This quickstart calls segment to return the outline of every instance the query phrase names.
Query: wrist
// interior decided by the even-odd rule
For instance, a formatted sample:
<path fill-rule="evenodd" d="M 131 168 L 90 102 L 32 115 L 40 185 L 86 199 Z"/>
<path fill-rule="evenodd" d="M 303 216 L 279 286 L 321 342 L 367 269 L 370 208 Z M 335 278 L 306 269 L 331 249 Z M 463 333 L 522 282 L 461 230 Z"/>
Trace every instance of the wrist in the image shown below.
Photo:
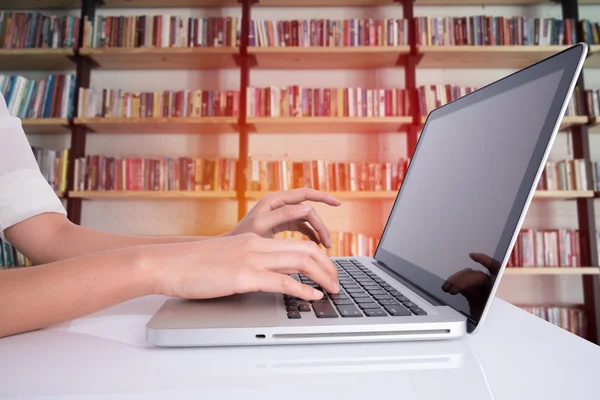
<path fill-rule="evenodd" d="M 131 254 L 133 269 L 133 280 L 135 284 L 144 295 L 161 294 L 160 285 L 161 280 L 160 275 L 163 263 L 160 262 L 160 256 L 157 251 L 157 247 L 162 247 L 159 245 L 142 245 L 142 246 L 129 247 Z"/>

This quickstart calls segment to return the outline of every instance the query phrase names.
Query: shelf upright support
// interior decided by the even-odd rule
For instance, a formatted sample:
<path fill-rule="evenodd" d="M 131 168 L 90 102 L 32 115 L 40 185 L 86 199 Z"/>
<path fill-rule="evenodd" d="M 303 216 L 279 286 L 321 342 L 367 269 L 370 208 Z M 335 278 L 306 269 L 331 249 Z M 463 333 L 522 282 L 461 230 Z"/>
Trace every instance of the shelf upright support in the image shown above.
<path fill-rule="evenodd" d="M 405 75 L 405 87 L 408 97 L 408 109 L 409 113 L 413 118 L 413 122 L 407 127 L 407 156 L 412 158 L 418 139 L 418 134 L 421 124 L 421 118 L 418 105 L 418 95 L 416 79 L 416 68 L 420 58 L 416 42 L 414 11 L 414 4 L 413 0 L 396 0 L 402 2 L 403 10 L 403 18 L 408 22 L 408 42 L 410 49 L 408 56 L 402 58 Z"/>
<path fill-rule="evenodd" d="M 249 127 L 247 123 L 247 88 L 249 87 L 250 67 L 248 49 L 251 18 L 251 6 L 254 0 L 239 0 L 242 4 L 241 33 L 238 62 L 240 70 L 240 101 L 238 122 L 239 134 L 239 152 L 236 183 L 237 181 L 238 221 L 242 219 L 247 213 L 247 201 L 246 197 L 247 179 L 247 172 L 249 156 Z"/>
<path fill-rule="evenodd" d="M 580 240 L 581 264 L 587 266 L 599 266 L 594 198 L 576 199 Z M 584 275 L 583 284 L 585 310 L 588 322 L 588 330 L 587 339 L 600 345 L 600 275 Z M 588 188 L 593 188 L 592 167 L 588 125 L 576 125 L 571 128 L 574 159 L 584 159 L 586 164 L 586 171 Z M 578 42 L 584 42 L 583 30 L 579 20 L 577 0 L 562 0 L 561 5 L 563 19 L 574 19 L 576 26 L 576 38 Z M 579 95 L 581 101 L 585 92 L 583 73 L 579 79 L 576 87 Z"/>
<path fill-rule="evenodd" d="M 95 0 L 82 0 L 81 17 L 78 35 L 79 35 L 78 46 L 75 52 L 76 70 L 76 85 L 74 93 L 73 106 L 75 115 L 78 108 L 79 98 L 79 88 L 89 88 L 92 68 L 92 61 L 87 57 L 81 56 L 79 52 L 83 44 L 85 21 L 94 19 L 97 1 Z M 67 189 L 69 193 L 75 189 L 75 159 L 85 156 L 86 138 L 87 131 L 86 127 L 74 125 L 71 120 L 71 144 L 69 154 L 67 177 Z M 68 217 L 74 224 L 81 224 L 82 200 L 68 197 L 67 210 Z"/>

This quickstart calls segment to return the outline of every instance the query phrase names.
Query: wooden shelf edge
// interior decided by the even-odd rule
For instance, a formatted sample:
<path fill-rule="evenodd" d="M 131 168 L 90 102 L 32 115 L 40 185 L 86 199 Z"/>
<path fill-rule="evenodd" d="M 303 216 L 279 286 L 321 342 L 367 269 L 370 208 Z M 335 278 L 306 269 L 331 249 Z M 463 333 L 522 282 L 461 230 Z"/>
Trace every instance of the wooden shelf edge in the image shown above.
<path fill-rule="evenodd" d="M 68 197 L 72 198 L 93 200 L 94 199 L 181 199 L 236 199 L 236 191 L 70 191 Z"/>
<path fill-rule="evenodd" d="M 0 48 L 0 56 L 45 56 L 49 55 L 64 56 L 74 55 L 74 50 L 71 48 L 10 48 L 8 49 L 4 48 Z"/>
<path fill-rule="evenodd" d="M 239 53 L 239 47 L 141 47 L 103 48 L 85 47 L 80 49 L 80 54 L 88 56 L 109 55 L 113 56 L 118 55 L 128 56 L 133 55 L 159 55 L 188 54 L 192 55 L 199 54 L 221 54 L 230 55 Z"/>
<path fill-rule="evenodd" d="M 408 116 L 392 117 L 328 117 L 325 116 L 321 117 L 247 117 L 247 124 L 256 123 L 274 124 L 321 123 L 328 123 L 332 124 L 341 123 L 412 123 L 412 117 Z"/>
<path fill-rule="evenodd" d="M 584 191 L 551 191 L 539 190 L 535 192 L 534 197 L 540 199 L 567 199 L 586 198 L 590 198 L 594 197 L 594 192 L 590 190 Z"/>
<path fill-rule="evenodd" d="M 79 118 L 74 118 L 74 124 L 79 125 L 98 125 L 121 124 L 125 125 L 164 124 L 173 124 L 171 123 L 186 124 L 235 124 L 239 121 L 237 117 L 160 117 L 138 118 L 120 117 L 112 118 L 77 117 Z"/>
<path fill-rule="evenodd" d="M 353 192 L 349 192 L 329 191 L 327 193 L 338 199 L 343 200 L 361 199 L 368 200 L 391 200 L 396 199 L 397 191 L 371 191 Z M 260 198 L 273 192 L 250 191 L 246 191 L 245 194 L 246 199 L 251 200 L 256 200 Z"/>
<path fill-rule="evenodd" d="M 600 267 L 522 267 L 509 267 L 505 269 L 505 275 L 600 275 Z"/>
<path fill-rule="evenodd" d="M 266 47 L 260 47 L 258 46 L 248 47 L 248 53 L 257 55 L 264 54 L 295 54 L 299 53 L 306 54 L 330 54 L 335 53 L 342 54 L 349 53 L 354 54 L 375 53 L 385 53 L 410 52 L 410 46 L 406 45 L 402 45 L 398 46 L 344 46 L 333 47 L 315 46 L 279 47 L 272 46 Z"/>
<path fill-rule="evenodd" d="M 467 53 L 465 52 L 478 53 L 494 52 L 499 53 L 513 53 L 518 52 L 518 53 L 541 52 L 556 52 L 566 49 L 571 46 L 563 45 L 552 45 L 548 46 L 530 45 L 504 45 L 500 46 L 498 45 L 493 46 L 475 45 L 464 45 L 460 46 L 454 45 L 452 46 L 417 46 L 418 51 L 424 53 Z"/>

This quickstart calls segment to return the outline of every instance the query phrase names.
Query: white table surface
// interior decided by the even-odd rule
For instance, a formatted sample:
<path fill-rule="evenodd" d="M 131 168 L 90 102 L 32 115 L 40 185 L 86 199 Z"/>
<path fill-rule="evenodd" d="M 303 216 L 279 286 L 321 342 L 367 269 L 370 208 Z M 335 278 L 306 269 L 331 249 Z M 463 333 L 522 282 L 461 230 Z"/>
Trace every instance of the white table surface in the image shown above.
<path fill-rule="evenodd" d="M 0 398 L 71 399 L 276 399 L 280 400 L 297 399 L 358 399 L 373 400 L 378 396 L 384 399 L 405 400 L 420 399 L 513 400 L 518 399 L 569 400 L 600 399 L 600 348 L 498 299 L 494 303 L 485 325 L 477 335 L 458 340 L 403 343 L 167 349 L 150 347 L 145 340 L 145 324 L 166 299 L 158 295 L 130 301 L 89 316 L 43 330 L 0 339 Z"/>

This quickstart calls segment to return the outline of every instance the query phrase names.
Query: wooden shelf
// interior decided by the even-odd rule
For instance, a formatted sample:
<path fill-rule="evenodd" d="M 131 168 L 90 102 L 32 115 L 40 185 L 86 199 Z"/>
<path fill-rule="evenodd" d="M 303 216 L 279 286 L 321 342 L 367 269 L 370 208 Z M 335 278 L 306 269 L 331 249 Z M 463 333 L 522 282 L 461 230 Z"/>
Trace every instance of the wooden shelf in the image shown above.
<path fill-rule="evenodd" d="M 21 119 L 22 126 L 25 133 L 30 134 L 61 134 L 70 133 L 69 123 L 67 119 L 55 118 L 41 118 L 37 119 Z"/>
<path fill-rule="evenodd" d="M 569 128 L 576 125 L 582 125 L 586 124 L 590 121 L 589 120 L 588 116 L 564 116 L 559 129 L 562 131 L 564 131 Z M 426 120 L 426 116 L 422 118 L 422 123 L 424 124 Z"/>
<path fill-rule="evenodd" d="M 113 70 L 187 70 L 210 69 L 225 69 L 236 68 L 234 56 L 238 54 L 238 49 L 234 47 L 210 48 L 196 47 L 194 48 L 88 48 L 81 49 L 80 53 L 90 57 L 94 60 L 98 68 Z"/>
<path fill-rule="evenodd" d="M 351 192 L 340 192 L 332 191 L 328 193 L 340 200 L 395 200 L 397 193 L 396 191 L 373 191 Z M 593 191 L 536 191 L 534 197 L 537 199 L 560 199 L 591 198 L 595 195 Z M 271 192 L 251 191 L 247 191 L 245 194 L 247 199 L 254 200 L 258 199 Z"/>
<path fill-rule="evenodd" d="M 419 52 L 423 54 L 422 60 L 418 63 L 418 68 L 503 68 L 518 69 L 526 67 L 545 58 L 553 55 L 569 47 L 570 46 L 419 46 Z"/>
<path fill-rule="evenodd" d="M 57 196 L 58 197 L 62 199 L 63 198 L 65 198 L 65 192 L 59 191 L 55 191 L 55 193 Z"/>
<path fill-rule="evenodd" d="M 329 194 L 340 200 L 395 200 L 397 193 L 396 191 L 373 191 L 351 192 L 346 192 L 330 191 Z M 246 191 L 245 194 L 246 198 L 250 200 L 257 200 L 270 193 L 271 192 L 253 191 Z"/>
<path fill-rule="evenodd" d="M 126 200 L 129 199 L 236 199 L 236 191 L 72 191 L 68 193 L 70 198 L 77 198 L 91 200 L 114 199 Z"/>
<path fill-rule="evenodd" d="M 483 6 L 490 5 L 547 5 L 552 4 L 552 0 L 415 0 L 415 5 L 419 6 L 440 5 L 452 6 L 455 5 L 478 5 L 476 6 L 485 5 Z M 579 5 L 584 4 L 599 4 L 600 0 L 578 0 Z"/>
<path fill-rule="evenodd" d="M 600 68 L 600 45 L 590 45 L 588 53 L 589 53 L 588 57 L 585 62 L 584 67 L 591 68 Z"/>
<path fill-rule="evenodd" d="M 255 55 L 256 61 L 255 68 L 266 69 L 357 69 L 394 67 L 398 64 L 400 56 L 409 52 L 409 46 L 387 47 L 380 47 L 252 47 L 248 49 L 249 54 Z"/>
<path fill-rule="evenodd" d="M 81 8 L 81 0 L 3 0 L 0 7 L 4 10 L 17 9 L 21 10 L 38 9 L 77 9 Z"/>
<path fill-rule="evenodd" d="M 413 117 L 252 117 L 247 119 L 247 123 L 251 125 L 251 132 L 264 133 L 367 133 L 371 132 L 376 133 L 390 133 L 402 131 L 404 126 L 411 123 Z"/>
<path fill-rule="evenodd" d="M 235 0 L 157 0 L 103 0 L 104 4 L 101 8 L 171 8 L 182 7 L 189 8 L 212 7 L 240 7 L 239 1 Z"/>
<path fill-rule="evenodd" d="M 16 70 L 20 71 L 27 70 L 45 70 L 43 71 L 70 70 L 75 69 L 76 65 L 69 57 L 74 55 L 73 49 L 0 49 L 0 70 Z"/>
<path fill-rule="evenodd" d="M 566 200 L 582 198 L 594 198 L 594 191 L 549 191 L 539 190 L 534 193 L 534 198 L 539 199 L 547 199 Z"/>
<path fill-rule="evenodd" d="M 170 118 L 74 118 L 74 124 L 86 126 L 93 132 L 102 133 L 120 134 L 143 133 L 183 133 L 187 134 L 198 133 L 229 133 L 236 132 L 237 121 L 237 117 L 223 117 L 179 118 L 172 117 Z"/>
<path fill-rule="evenodd" d="M 600 268 L 596 267 L 530 267 L 528 268 L 505 268 L 505 275 L 600 275 Z"/>

